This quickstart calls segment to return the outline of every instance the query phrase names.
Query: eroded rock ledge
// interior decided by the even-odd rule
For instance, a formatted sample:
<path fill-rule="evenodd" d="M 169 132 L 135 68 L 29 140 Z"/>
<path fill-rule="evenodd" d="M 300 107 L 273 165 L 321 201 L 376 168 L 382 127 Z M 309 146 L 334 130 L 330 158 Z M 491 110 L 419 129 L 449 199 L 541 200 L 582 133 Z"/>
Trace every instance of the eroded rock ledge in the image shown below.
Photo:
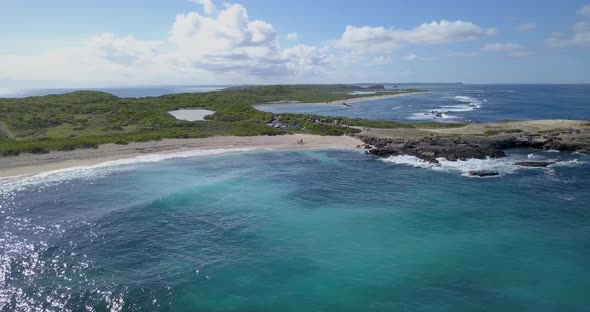
<path fill-rule="evenodd" d="M 590 122 L 584 121 L 558 120 L 538 120 L 534 121 L 504 122 L 500 123 L 472 124 L 461 128 L 447 129 L 377 129 L 364 132 L 357 136 L 367 145 L 369 154 L 385 157 L 400 155 L 411 155 L 432 163 L 438 163 L 437 158 L 445 158 L 452 161 L 474 158 L 483 159 L 487 157 L 497 158 L 506 156 L 504 149 L 519 147 L 526 147 L 550 150 L 573 151 L 590 155 Z"/>

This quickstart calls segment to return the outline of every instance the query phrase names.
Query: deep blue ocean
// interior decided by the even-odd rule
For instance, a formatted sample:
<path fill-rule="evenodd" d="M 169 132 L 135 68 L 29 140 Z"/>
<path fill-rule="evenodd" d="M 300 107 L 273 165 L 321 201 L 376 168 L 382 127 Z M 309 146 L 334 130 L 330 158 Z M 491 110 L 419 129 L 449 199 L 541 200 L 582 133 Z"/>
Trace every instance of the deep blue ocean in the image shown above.
<path fill-rule="evenodd" d="M 36 176 L 17 182 L 0 184 L 0 311 L 590 311 L 590 157 L 578 154 L 524 149 L 510 150 L 507 159 L 443 162 L 438 168 L 405 156 L 381 160 L 354 150 L 267 151 L 241 149 L 147 156 L 89 167 L 63 170 Z M 556 118 L 590 118 L 590 86 L 514 86 L 434 86 L 432 93 L 354 104 L 353 108 L 336 110 L 351 116 L 400 120 L 447 106 L 461 106 L 465 109 L 445 112 L 462 120 L 485 121 L 490 120 Z M 526 159 L 554 160 L 558 163 L 547 168 L 517 168 L 512 162 Z M 492 168 L 502 173 L 497 178 L 473 178 L 464 176 L 472 168 Z"/>
<path fill-rule="evenodd" d="M 46 95 L 67 93 L 81 90 L 92 91 L 97 91 L 109 93 L 119 97 L 125 97 L 129 98 L 138 97 L 148 97 L 159 96 L 167 94 L 190 93 L 198 93 L 216 91 L 226 88 L 228 86 L 210 85 L 212 86 L 200 85 L 194 86 L 143 86 L 121 87 L 86 88 L 71 88 L 49 89 L 4 89 L 0 88 L 0 98 L 17 98 L 33 96 L 42 96 Z"/>
<path fill-rule="evenodd" d="M 501 85 L 432 84 L 406 84 L 397 86 L 401 89 L 414 88 L 431 91 L 427 93 L 355 103 L 350 107 L 339 104 L 296 104 L 260 105 L 258 109 L 279 113 L 289 112 L 302 113 L 309 113 L 328 116 L 336 116 L 382 120 L 392 120 L 410 122 L 427 121 L 450 122 L 490 122 L 506 120 L 551 119 L 590 119 L 590 84 L 580 85 L 515 85 L 511 84 Z"/>

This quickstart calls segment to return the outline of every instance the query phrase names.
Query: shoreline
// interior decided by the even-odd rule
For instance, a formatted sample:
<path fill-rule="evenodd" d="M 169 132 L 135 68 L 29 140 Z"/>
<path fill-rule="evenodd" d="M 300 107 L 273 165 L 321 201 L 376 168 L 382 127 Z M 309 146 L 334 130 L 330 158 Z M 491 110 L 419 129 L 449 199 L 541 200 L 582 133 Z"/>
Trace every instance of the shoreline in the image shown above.
<path fill-rule="evenodd" d="M 438 129 L 422 128 L 366 129 L 356 136 L 324 136 L 304 134 L 279 135 L 275 136 L 218 136 L 206 138 L 184 139 L 166 139 L 159 141 L 135 142 L 127 145 L 105 144 L 96 149 L 79 149 L 71 151 L 55 151 L 45 154 L 22 154 L 18 156 L 0 157 L 0 184 L 12 182 L 42 173 L 77 167 L 85 167 L 142 156 L 154 156 L 158 161 L 167 158 L 186 158 L 200 155 L 195 151 L 210 151 L 214 154 L 232 150 L 238 151 L 253 150 L 295 150 L 325 148 L 356 149 L 360 146 L 366 149 L 369 154 L 384 157 L 399 155 L 414 156 L 431 163 L 437 163 L 437 159 L 441 157 L 451 161 L 464 160 L 472 158 L 483 159 L 487 157 L 498 158 L 505 156 L 504 150 L 513 147 L 527 147 L 551 150 L 574 151 L 584 154 L 590 154 L 590 122 L 570 120 L 531 120 L 508 122 L 471 124 L 458 128 Z M 148 158 L 139 161 L 144 162 L 156 161 Z M 297 143 L 300 139 L 304 140 L 304 144 Z M 165 157 L 169 154 L 177 154 L 170 157 Z M 113 165 L 125 163 L 124 161 Z"/>
<path fill-rule="evenodd" d="M 0 157 L 0 184 L 12 182 L 42 173 L 47 172 L 78 167 L 86 167 L 112 161 L 134 158 L 140 156 L 159 154 L 167 154 L 192 151 L 220 149 L 235 149 L 250 148 L 258 150 L 296 150 L 326 148 L 354 149 L 359 145 L 364 144 L 358 138 L 347 136 L 324 136 L 300 134 L 296 135 L 268 136 L 239 137 L 231 136 L 219 136 L 207 138 L 191 139 L 166 139 L 159 141 L 135 142 L 127 145 L 105 144 L 96 149 L 79 149 L 71 151 L 55 151 L 45 154 L 23 154 L 18 156 Z M 304 144 L 297 144 L 299 139 L 304 139 Z"/>
<path fill-rule="evenodd" d="M 252 105 L 253 107 L 262 106 L 268 106 L 299 105 L 319 105 L 332 104 L 341 105 L 344 103 L 351 104 L 368 101 L 382 99 L 392 98 L 406 96 L 421 94 L 431 93 L 431 91 L 419 91 L 415 92 L 407 92 L 396 94 L 381 95 L 367 96 L 348 99 L 343 100 L 339 100 L 328 102 L 323 102 L 309 103 L 299 102 L 295 103 L 291 102 L 279 103 L 271 103 L 273 102 L 265 103 L 260 103 Z"/>

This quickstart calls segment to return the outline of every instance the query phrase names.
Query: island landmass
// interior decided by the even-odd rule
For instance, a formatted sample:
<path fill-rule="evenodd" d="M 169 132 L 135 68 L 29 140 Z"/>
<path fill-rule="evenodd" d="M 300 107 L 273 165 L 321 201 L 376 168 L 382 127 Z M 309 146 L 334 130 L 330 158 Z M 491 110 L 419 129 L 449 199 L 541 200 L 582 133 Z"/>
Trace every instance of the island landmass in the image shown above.
<path fill-rule="evenodd" d="M 205 93 L 175 94 L 141 98 L 120 98 L 103 92 L 81 91 L 66 94 L 0 100 L 0 173 L 2 177 L 31 174 L 43 171 L 90 164 L 149 153 L 159 153 L 190 149 L 251 147 L 277 149 L 324 148 L 363 148 L 369 154 L 382 157 L 410 155 L 435 164 L 438 158 L 454 160 L 505 156 L 505 148 L 528 147 L 590 154 L 590 121 L 548 120 L 508 121 L 497 123 L 448 123 L 428 122 L 414 123 L 286 113 L 276 114 L 257 110 L 254 105 L 262 103 L 350 103 L 378 98 L 423 93 L 427 90 L 401 89 L 381 91 L 370 96 L 365 93 L 366 87 L 347 85 L 279 85 L 246 87 Z M 176 119 L 168 112 L 192 107 L 210 110 L 213 114 L 205 116 L 205 120 L 189 121 Z M 551 164 L 523 162 L 522 166 L 543 167 Z M 474 175 L 489 175 L 483 171 Z"/>

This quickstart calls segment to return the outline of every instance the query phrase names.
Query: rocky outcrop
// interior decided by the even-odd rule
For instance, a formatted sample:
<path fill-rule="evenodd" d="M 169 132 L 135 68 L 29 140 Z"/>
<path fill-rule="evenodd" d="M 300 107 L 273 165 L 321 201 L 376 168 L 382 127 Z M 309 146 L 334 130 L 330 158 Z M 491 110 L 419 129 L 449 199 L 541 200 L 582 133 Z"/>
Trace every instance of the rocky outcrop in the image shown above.
<path fill-rule="evenodd" d="M 550 162 L 532 161 L 527 161 L 523 162 L 516 162 L 515 165 L 527 167 L 547 167 L 547 166 L 555 164 L 557 162 Z"/>
<path fill-rule="evenodd" d="M 504 151 L 500 148 L 487 142 L 480 142 L 473 140 L 463 140 L 459 139 L 435 137 L 431 138 L 430 137 L 412 140 L 397 139 L 377 138 L 365 136 L 360 139 L 365 143 L 374 147 L 367 152 L 370 154 L 384 157 L 402 155 L 411 155 L 432 163 L 438 163 L 437 158 L 445 158 L 452 161 L 474 158 L 481 159 L 488 157 L 496 158 L 505 156 Z"/>
<path fill-rule="evenodd" d="M 590 124 L 581 126 L 582 131 L 574 128 L 537 131 L 525 131 L 518 129 L 512 129 L 508 131 L 499 131 L 493 135 L 485 134 L 461 134 L 459 129 L 442 134 L 424 131 L 420 132 L 413 132 L 409 135 L 404 136 L 402 132 L 396 133 L 397 137 L 379 137 L 365 134 L 358 137 L 367 145 L 373 146 L 366 153 L 383 157 L 403 155 L 411 155 L 432 163 L 438 163 L 437 158 L 445 158 L 451 161 L 471 159 L 499 158 L 506 156 L 504 149 L 521 147 L 563 151 L 573 151 L 590 155 Z M 521 162 L 516 165 L 532 167 L 545 167 L 553 164 L 544 162 Z"/>
<path fill-rule="evenodd" d="M 499 172 L 491 170 L 471 170 L 473 171 L 469 171 L 469 175 L 472 176 L 484 177 L 497 176 L 499 175 Z"/>

